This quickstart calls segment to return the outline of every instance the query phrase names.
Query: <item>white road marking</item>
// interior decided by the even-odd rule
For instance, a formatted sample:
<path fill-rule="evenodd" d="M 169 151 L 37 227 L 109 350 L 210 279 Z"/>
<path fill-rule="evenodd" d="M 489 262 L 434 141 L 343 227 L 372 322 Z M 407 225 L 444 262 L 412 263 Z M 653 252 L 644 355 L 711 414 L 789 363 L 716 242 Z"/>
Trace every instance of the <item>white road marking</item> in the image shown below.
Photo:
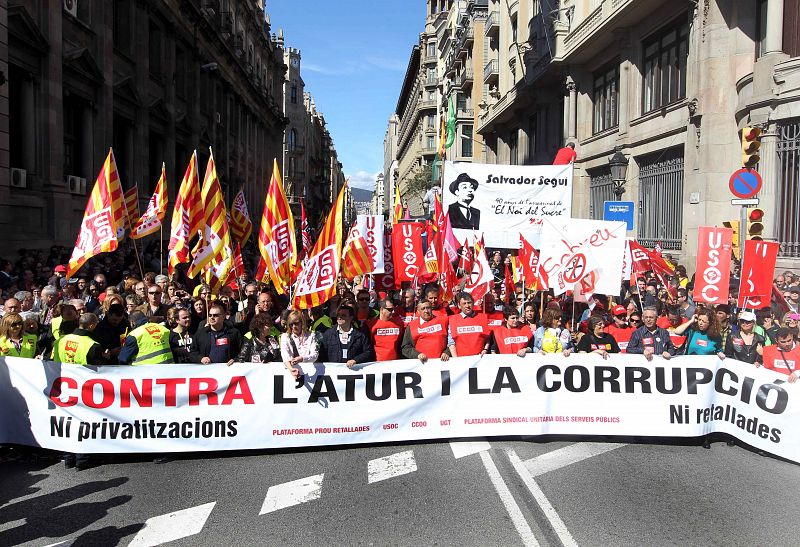
<path fill-rule="evenodd" d="M 307 477 L 293 481 L 271 486 L 268 491 L 259 514 L 261 515 L 296 505 L 312 501 L 320 498 L 324 475 L 322 474 Z"/>
<path fill-rule="evenodd" d="M 206 504 L 150 518 L 145 523 L 144 529 L 140 530 L 128 547 L 150 547 L 198 534 L 203 528 L 217 502 L 212 502 Z"/>
<path fill-rule="evenodd" d="M 524 461 L 524 465 L 530 473 L 532 477 L 537 477 L 547 473 L 604 453 L 620 448 L 627 445 L 620 443 L 576 443 L 554 451 L 549 452 L 534 458 Z"/>
<path fill-rule="evenodd" d="M 413 451 L 410 450 L 393 454 L 385 457 L 374 459 L 368 462 L 368 483 L 370 484 L 417 471 L 417 465 L 414 456 Z"/>
<path fill-rule="evenodd" d="M 471 442 L 467 441 L 463 442 L 451 442 L 449 443 L 455 459 L 458 459 L 467 456 L 488 450 L 492 447 L 488 442 L 482 441 Z"/>
<path fill-rule="evenodd" d="M 516 529 L 520 536 L 524 545 L 536 547 L 539 545 L 519 506 L 507 486 L 489 453 L 484 451 L 479 453 L 488 474 Z"/>
<path fill-rule="evenodd" d="M 63 541 L 45 546 L 46 547 L 69 547 L 73 544 L 74 540 L 66 540 L 64 541 Z"/>
<path fill-rule="evenodd" d="M 556 533 L 564 547 L 577 547 L 577 544 L 560 517 L 541 489 L 535 481 L 524 464 L 513 449 L 509 449 L 507 453 L 510 461 L 528 489 L 545 515 L 554 531 Z"/>

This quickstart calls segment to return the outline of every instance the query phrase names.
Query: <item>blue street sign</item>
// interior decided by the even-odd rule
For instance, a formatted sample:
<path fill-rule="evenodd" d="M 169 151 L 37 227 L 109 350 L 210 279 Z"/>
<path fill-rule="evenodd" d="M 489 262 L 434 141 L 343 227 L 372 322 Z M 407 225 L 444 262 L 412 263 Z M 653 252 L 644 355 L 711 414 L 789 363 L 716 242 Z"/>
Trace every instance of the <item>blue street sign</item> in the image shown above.
<path fill-rule="evenodd" d="M 621 221 L 626 223 L 628 232 L 634 229 L 634 202 L 630 201 L 604 201 L 603 220 L 606 221 Z"/>

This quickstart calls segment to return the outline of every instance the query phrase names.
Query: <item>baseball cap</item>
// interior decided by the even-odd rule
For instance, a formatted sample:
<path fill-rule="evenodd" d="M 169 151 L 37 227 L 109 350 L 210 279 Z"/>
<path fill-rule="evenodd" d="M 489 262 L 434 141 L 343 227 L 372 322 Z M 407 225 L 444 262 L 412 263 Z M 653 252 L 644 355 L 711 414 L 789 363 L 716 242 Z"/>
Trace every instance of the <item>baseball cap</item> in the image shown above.
<path fill-rule="evenodd" d="M 745 311 L 740 312 L 738 316 L 738 319 L 743 321 L 754 322 L 756 321 L 756 316 L 754 312 L 745 310 Z"/>
<path fill-rule="evenodd" d="M 54 272 L 59 273 L 66 273 L 67 271 L 67 269 L 65 265 L 58 265 L 54 267 Z"/>
<path fill-rule="evenodd" d="M 626 308 L 620 305 L 616 305 L 618 306 L 614 306 L 612 310 L 612 314 L 615 316 L 620 315 L 627 315 L 627 311 Z"/>

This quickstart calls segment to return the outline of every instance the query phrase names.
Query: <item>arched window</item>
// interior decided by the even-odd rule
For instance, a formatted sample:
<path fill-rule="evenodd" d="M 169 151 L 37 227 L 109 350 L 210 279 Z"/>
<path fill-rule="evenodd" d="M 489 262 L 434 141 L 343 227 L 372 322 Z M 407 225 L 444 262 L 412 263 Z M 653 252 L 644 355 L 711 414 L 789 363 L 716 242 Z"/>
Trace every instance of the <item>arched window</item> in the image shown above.
<path fill-rule="evenodd" d="M 293 128 L 289 130 L 287 138 L 287 149 L 290 151 L 294 151 L 296 147 L 297 141 L 297 131 Z"/>

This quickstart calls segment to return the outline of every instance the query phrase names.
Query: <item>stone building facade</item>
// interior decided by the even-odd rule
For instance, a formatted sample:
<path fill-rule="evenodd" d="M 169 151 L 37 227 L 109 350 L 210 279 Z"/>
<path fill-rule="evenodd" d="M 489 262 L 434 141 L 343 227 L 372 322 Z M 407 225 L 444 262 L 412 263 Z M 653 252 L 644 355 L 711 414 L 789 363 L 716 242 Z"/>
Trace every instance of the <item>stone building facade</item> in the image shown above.
<path fill-rule="evenodd" d="M 628 234 L 651 246 L 659 242 L 692 270 L 696 253 L 698 228 L 738 218 L 739 208 L 730 204 L 729 175 L 741 166 L 740 133 L 745 125 L 763 128 L 759 170 L 764 180 L 760 205 L 765 211 L 765 237 L 781 242 L 780 266 L 796 266 L 800 253 L 800 83 L 795 75 L 800 74 L 800 3 L 796 0 L 701 0 L 685 2 L 655 0 L 487 0 L 482 66 L 483 99 L 476 104 L 476 133 L 486 142 L 472 151 L 476 161 L 507 164 L 550 164 L 557 150 L 567 142 L 575 142 L 577 153 L 572 216 L 584 218 L 602 218 L 603 201 L 619 199 L 636 203 L 635 230 Z M 620 150 L 629 161 L 624 188 L 611 181 L 609 157 Z M 441 88 L 446 91 L 462 83 L 445 59 Z M 449 2 L 433 21 L 448 18 L 461 8 L 460 2 Z M 478 7 L 478 0 L 465 5 Z"/>
<path fill-rule="evenodd" d="M 8 83 L 0 87 L 0 221 L 6 234 L 0 250 L 74 243 L 88 194 L 109 148 L 113 146 L 123 188 L 138 184 L 142 201 L 149 199 L 164 161 L 172 197 L 193 152 L 196 148 L 203 171 L 212 147 L 221 183 L 228 200 L 243 186 L 253 218 L 259 217 L 274 157 L 281 158 L 285 120 L 281 109 L 284 74 L 283 52 L 270 32 L 269 19 L 258 2 L 239 0 L 110 0 L 106 2 L 11 0 L 0 4 L 9 39 L 0 46 L 0 68 L 8 75 Z"/>

